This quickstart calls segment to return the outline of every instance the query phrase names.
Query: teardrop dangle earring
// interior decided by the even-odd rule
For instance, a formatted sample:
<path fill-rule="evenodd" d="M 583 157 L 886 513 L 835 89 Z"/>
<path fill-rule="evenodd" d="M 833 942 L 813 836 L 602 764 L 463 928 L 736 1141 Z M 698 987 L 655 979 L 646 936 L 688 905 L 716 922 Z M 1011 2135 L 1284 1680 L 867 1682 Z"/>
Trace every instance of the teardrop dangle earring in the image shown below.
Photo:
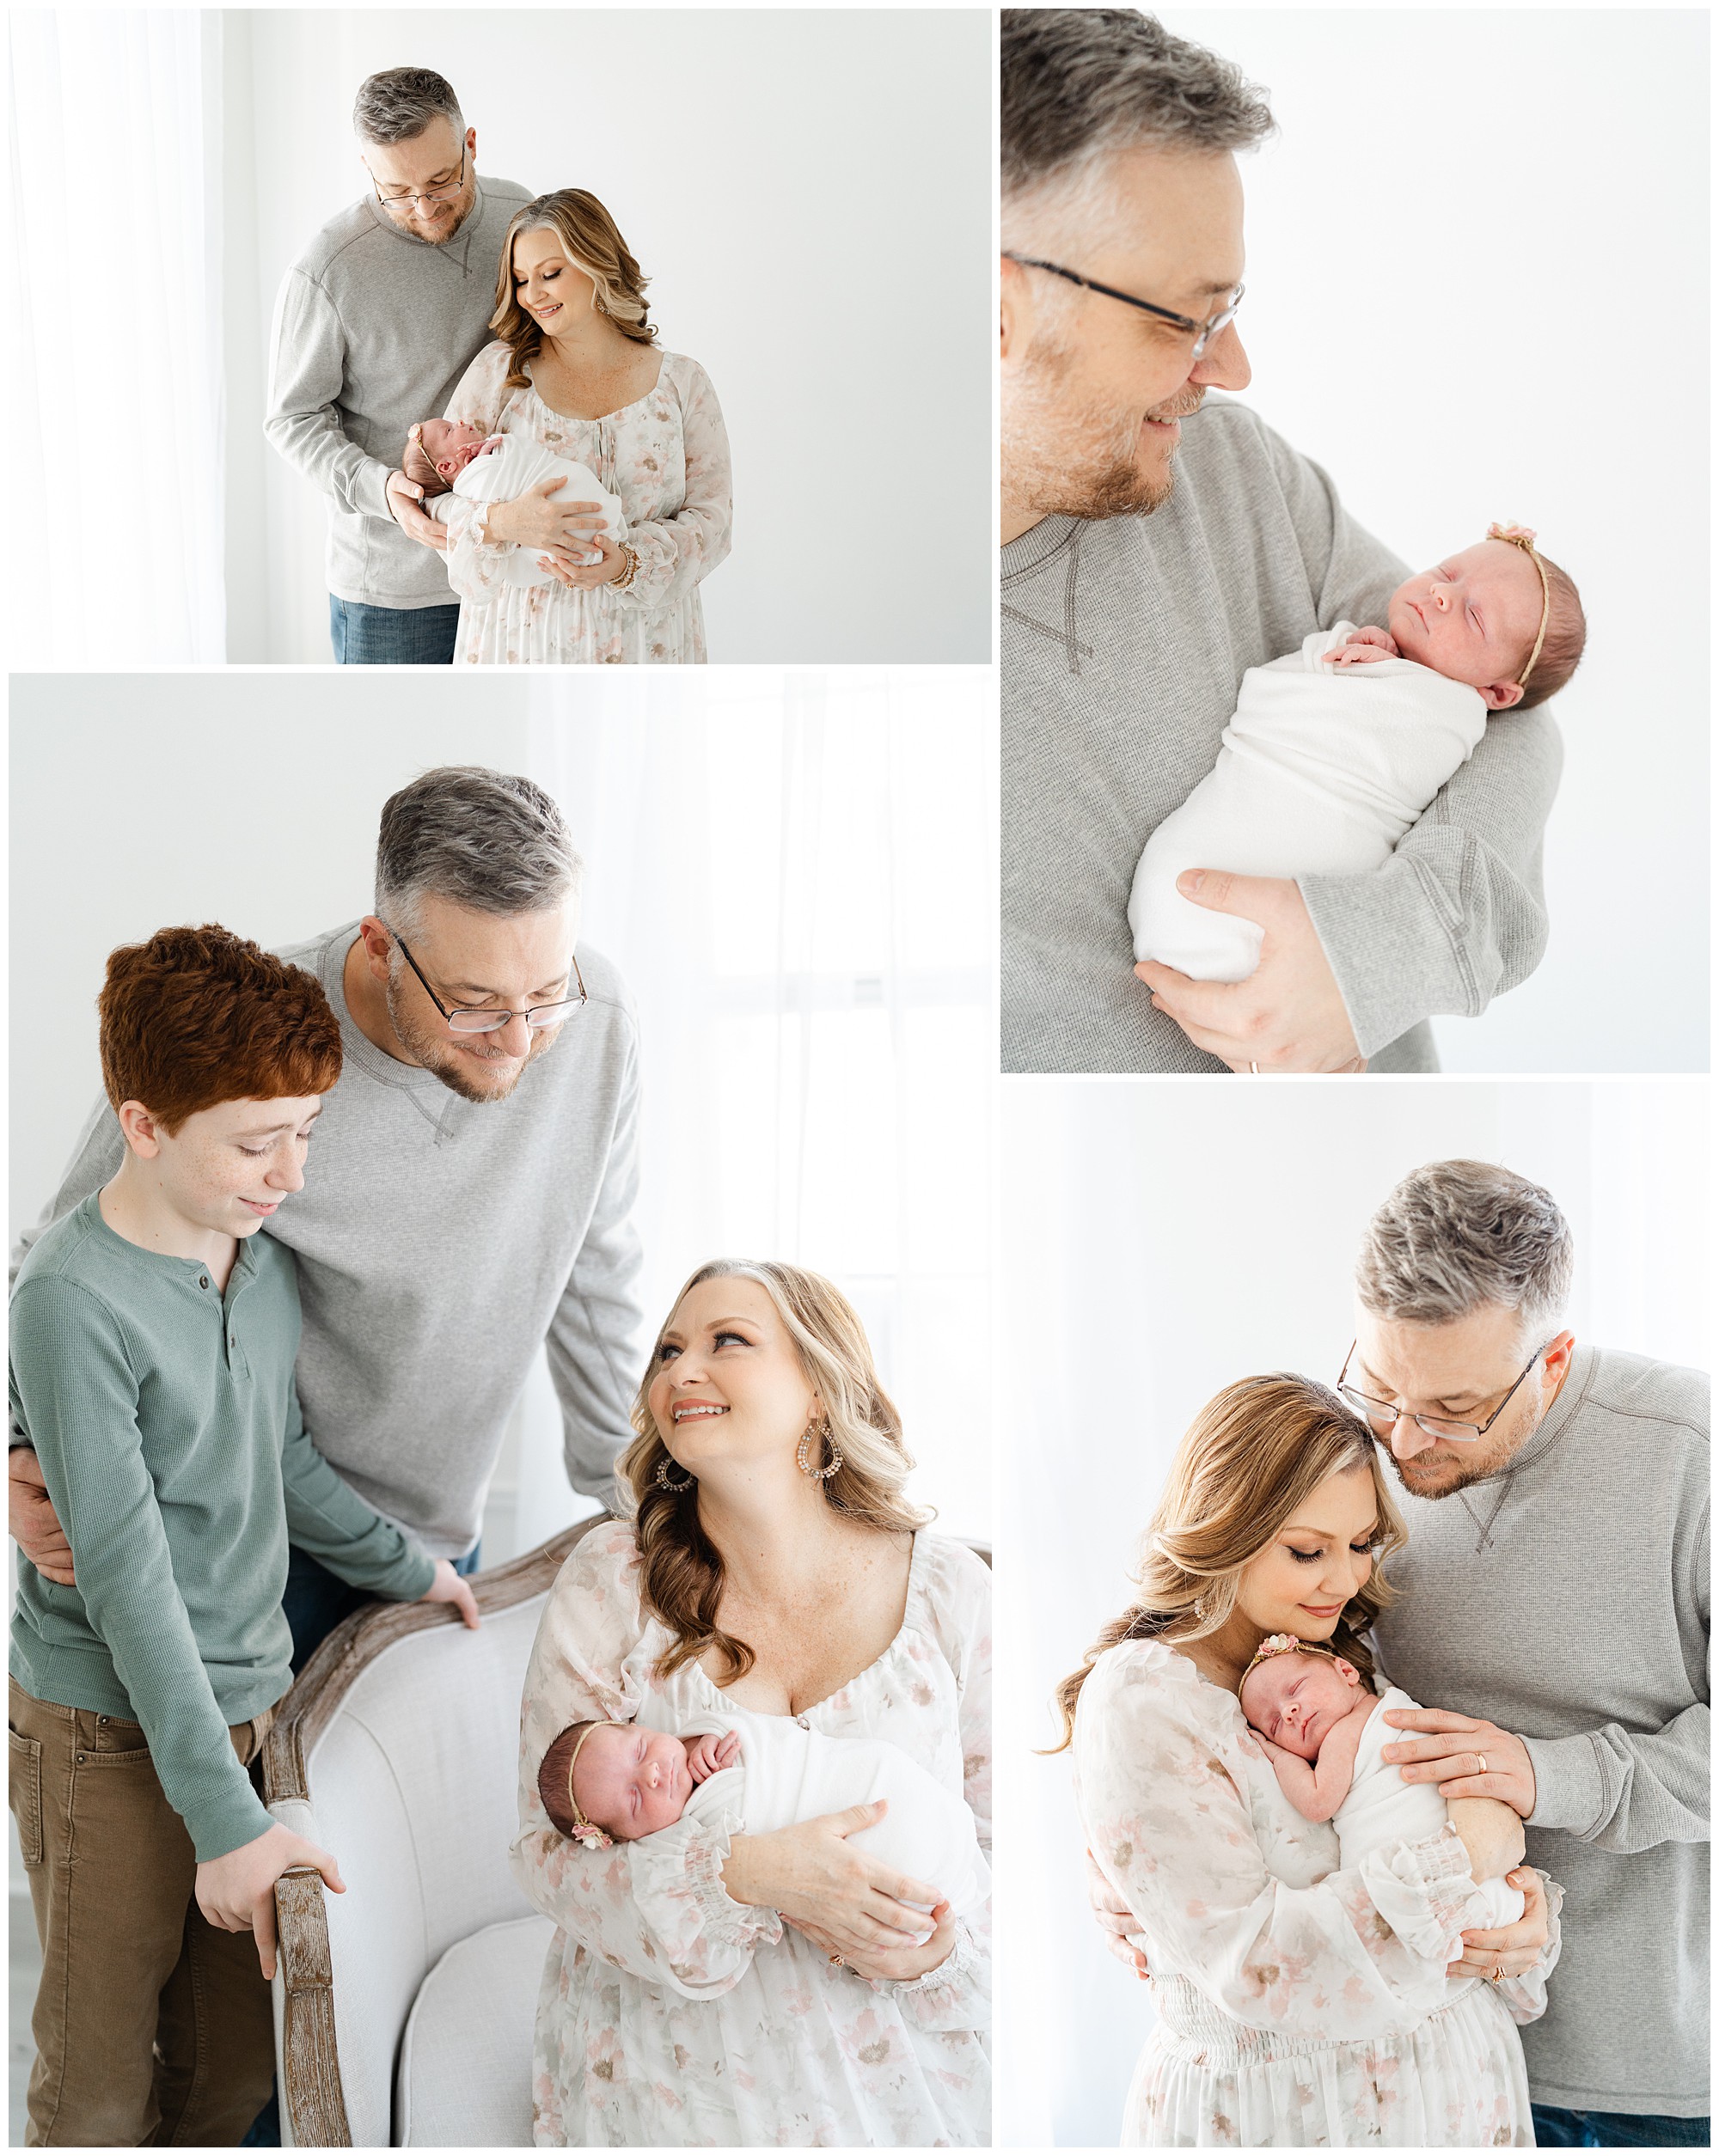
<path fill-rule="evenodd" d="M 810 1422 L 798 1442 L 797 1449 L 797 1463 L 801 1472 L 811 1479 L 826 1481 L 835 1475 L 843 1464 L 842 1457 L 835 1444 L 830 1422 L 827 1416 Z M 811 1463 L 811 1448 L 815 1437 L 823 1440 L 828 1450 L 829 1462 L 823 1468 L 814 1468 Z"/>

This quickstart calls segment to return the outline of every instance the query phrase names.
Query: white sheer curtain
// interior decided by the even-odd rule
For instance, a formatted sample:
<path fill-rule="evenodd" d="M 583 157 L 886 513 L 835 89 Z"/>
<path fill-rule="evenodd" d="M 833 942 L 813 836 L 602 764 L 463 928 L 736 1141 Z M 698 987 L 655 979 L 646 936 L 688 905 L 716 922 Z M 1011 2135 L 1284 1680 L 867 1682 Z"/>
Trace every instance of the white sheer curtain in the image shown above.
<path fill-rule="evenodd" d="M 9 663 L 15 668 L 218 663 L 224 660 L 218 192 L 220 14 L 197 10 L 28 9 L 11 13 L 9 76 L 14 247 L 13 409 L 19 437 Z"/>
<path fill-rule="evenodd" d="M 618 962 L 638 1001 L 645 1062 L 641 1228 L 648 1322 L 658 1322 L 693 1266 L 718 1253 L 781 1257 L 829 1274 L 859 1308 L 919 1466 L 909 1487 L 951 1532 L 990 1531 L 990 1304 L 994 722 L 988 676 L 969 669 L 810 673 L 725 669 L 695 675 L 588 674 L 534 683 L 529 769 L 562 803 L 587 862 L 584 938 Z M 540 1368 L 516 1424 L 517 1543 L 526 1548 L 576 1512 L 560 1463 L 559 1414 Z M 509 1493 L 503 1473 L 494 1509 L 500 1532 Z"/>
<path fill-rule="evenodd" d="M 1068 1760 L 1033 1756 L 1052 1740 L 1051 1689 L 1127 1599 L 1129 1573 L 1173 1450 L 1195 1412 L 1221 1384 L 1252 1371 L 1301 1370 L 1331 1380 L 1349 1339 L 1349 1280 L 1361 1233 L 1373 1208 L 1402 1176 L 1427 1160 L 1459 1156 L 1501 1161 L 1551 1188 L 1573 1227 L 1577 1270 L 1569 1318 L 1580 1340 L 1703 1367 L 1710 1346 L 1710 1109 L 1704 1080 L 1647 1081 L 1389 1081 L 1360 1090 L 1316 1079 L 1264 1087 L 1019 1080 L 1005 1086 L 1000 1131 L 1002 1270 L 1000 1317 L 1009 1353 L 1001 1397 L 1001 1539 L 1013 1588 L 1000 1608 L 1000 1659 L 1012 1678 L 999 1690 L 999 1806 L 1014 1847 L 1037 1854 L 1000 1876 L 1000 1938 L 1006 1939 L 998 2142 L 1006 2147 L 1114 2145 L 1127 2085 L 1151 2022 L 1149 1993 L 1109 1958 L 1087 1910 Z"/>

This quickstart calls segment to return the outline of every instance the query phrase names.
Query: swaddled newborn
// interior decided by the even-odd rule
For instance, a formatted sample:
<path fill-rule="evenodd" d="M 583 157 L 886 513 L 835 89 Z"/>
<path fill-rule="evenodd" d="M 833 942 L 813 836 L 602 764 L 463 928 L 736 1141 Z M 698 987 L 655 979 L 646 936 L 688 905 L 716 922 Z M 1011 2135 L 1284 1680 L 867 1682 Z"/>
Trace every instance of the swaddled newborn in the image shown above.
<path fill-rule="evenodd" d="M 1351 1664 L 1287 1634 L 1275 1634 L 1263 1641 L 1239 1689 L 1243 1713 L 1270 1761 L 1286 1797 L 1305 1817 L 1335 1825 L 1344 1871 L 1357 1869 L 1373 1851 L 1430 1839 L 1448 1822 L 1449 1810 L 1436 1782 L 1404 1782 L 1398 1767 L 1382 1761 L 1382 1748 L 1402 1736 L 1383 1719 L 1382 1708 L 1410 1709 L 1418 1704 L 1395 1687 L 1376 1697 Z M 1476 1883 L 1459 1928 L 1490 1928 L 1515 1922 L 1524 1914 L 1524 1896 L 1496 1876 Z M 1462 1951 L 1453 1933 L 1448 1948 L 1452 1959 Z"/>
<path fill-rule="evenodd" d="M 1540 703 L 1567 682 L 1581 655 L 1586 626 L 1577 591 L 1565 572 L 1535 552 L 1532 530 L 1494 524 L 1487 540 L 1405 581 L 1388 601 L 1388 630 L 1342 622 L 1306 638 L 1299 651 L 1246 671 L 1214 769 L 1151 835 L 1137 864 L 1128 909 L 1136 959 L 1153 959 L 1200 980 L 1245 980 L 1257 966 L 1263 931 L 1254 923 L 1196 906 L 1176 891 L 1177 876 L 1192 867 L 1268 876 L 1358 873 L 1379 867 L 1479 741 L 1490 713 Z"/>
<path fill-rule="evenodd" d="M 510 501 L 548 479 L 560 477 L 567 482 L 552 499 L 565 504 L 590 500 L 603 510 L 605 534 L 615 542 L 625 537 L 627 528 L 620 498 L 607 492 L 586 466 L 557 456 L 541 443 L 520 434 L 485 437 L 474 424 L 433 418 L 412 426 L 401 463 L 406 476 L 424 488 L 426 505 L 437 496 L 451 492 L 464 499 L 480 502 Z M 556 580 L 537 563 L 537 550 L 509 545 L 504 574 L 508 582 L 521 586 L 548 586 Z M 583 565 L 593 565 L 602 559 L 601 551 L 594 550 L 577 557 Z"/>
<path fill-rule="evenodd" d="M 856 1848 L 938 1889 L 957 1917 L 981 1905 L 989 1890 L 989 1875 L 969 1806 L 894 1744 L 878 1738 L 831 1738 L 790 1717 L 742 1713 L 694 1721 L 683 1734 L 659 1731 L 639 1723 L 596 1722 L 576 1725 L 560 1733 L 547 1750 L 538 1777 L 539 1795 L 557 1830 L 595 1848 L 643 1838 L 680 1820 L 729 1807 L 743 1815 L 746 1833 L 762 1834 L 884 1798 L 889 1807 L 884 1819 L 849 1837 Z"/>

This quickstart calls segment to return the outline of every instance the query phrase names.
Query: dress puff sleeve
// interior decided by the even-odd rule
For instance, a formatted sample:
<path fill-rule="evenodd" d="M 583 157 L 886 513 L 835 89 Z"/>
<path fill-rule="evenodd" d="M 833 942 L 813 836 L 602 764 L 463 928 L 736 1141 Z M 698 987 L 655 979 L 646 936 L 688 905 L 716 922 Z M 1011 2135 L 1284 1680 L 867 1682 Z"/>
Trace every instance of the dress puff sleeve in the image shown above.
<path fill-rule="evenodd" d="M 475 602 L 504 588 L 507 547 L 487 543 L 486 520 L 490 504 L 449 493 L 443 516 L 449 536 L 444 559 L 450 585 L 462 600 Z M 500 431 L 501 416 L 517 392 L 505 387 L 513 357 L 511 346 L 499 339 L 486 345 L 473 360 L 456 388 L 444 416 L 451 422 L 477 425 L 486 437 Z"/>
<path fill-rule="evenodd" d="M 1184 1976 L 1227 2015 L 1248 2025 L 1330 2043 L 1404 2032 L 1450 1999 L 1443 1944 L 1457 1931 L 1472 1883 L 1465 1849 L 1453 1829 L 1372 1853 L 1355 1871 L 1334 1870 L 1312 1886 L 1291 1887 L 1268 1869 L 1255 1829 L 1242 1751 L 1245 1729 L 1232 1696 L 1204 1681 L 1188 1658 L 1156 1642 L 1128 1642 L 1102 1655 L 1081 1690 L 1074 1747 L 1079 1799 L 1091 1849 L 1104 1874 L 1135 1914 L 1156 1973 Z"/>
<path fill-rule="evenodd" d="M 958 1700 L 963 1796 L 975 1817 L 978 1839 L 988 1859 L 991 1851 L 993 1757 L 991 1700 L 992 1660 L 991 1573 L 982 1560 L 961 1544 L 940 1537 L 925 1593 L 927 1634 L 954 1675 Z M 989 1903 L 957 1923 L 956 1944 L 942 1964 L 915 1981 L 876 1981 L 874 1989 L 893 1995 L 905 2018 L 924 2031 L 968 2031 L 988 2026 L 991 1985 L 991 1911 Z"/>
<path fill-rule="evenodd" d="M 681 402 L 686 490 L 682 505 L 672 516 L 631 525 L 625 541 L 639 558 L 632 583 L 613 595 L 618 603 L 636 605 L 652 615 L 684 599 L 730 553 L 732 520 L 732 474 L 728 438 L 714 388 L 702 367 L 688 358 L 665 362 L 665 376 Z"/>
<path fill-rule="evenodd" d="M 640 1702 L 647 1669 L 636 1652 L 649 1622 L 640 1605 L 636 1547 L 631 1525 L 619 1522 L 593 1530 L 577 1545 L 558 1577 L 542 1615 L 529 1668 L 523 1704 L 519 1804 L 521 1830 L 509 1854 L 513 1872 L 531 1903 L 594 1957 L 691 1999 L 713 1996 L 730 1989 L 744 1972 L 757 1945 L 780 1939 L 781 1921 L 774 1910 L 743 1907 L 728 1896 L 719 1876 L 740 1817 L 727 1809 L 700 1823 L 688 1817 L 638 1841 L 594 1851 L 560 1835 L 548 1820 L 535 1784 L 542 1757 L 557 1734 L 573 1723 L 592 1719 L 631 1720 Z"/>

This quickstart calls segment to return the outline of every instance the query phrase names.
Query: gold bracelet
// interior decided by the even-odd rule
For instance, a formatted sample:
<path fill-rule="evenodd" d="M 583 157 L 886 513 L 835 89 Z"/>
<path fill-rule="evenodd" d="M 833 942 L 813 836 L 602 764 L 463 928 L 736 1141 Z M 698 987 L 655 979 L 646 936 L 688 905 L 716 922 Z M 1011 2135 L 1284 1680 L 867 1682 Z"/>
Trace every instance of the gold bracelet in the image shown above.
<path fill-rule="evenodd" d="M 633 582 L 638 567 L 639 558 L 635 550 L 623 541 L 619 549 L 626 556 L 627 565 L 623 576 L 611 580 L 611 588 L 619 590 L 627 589 Z"/>

